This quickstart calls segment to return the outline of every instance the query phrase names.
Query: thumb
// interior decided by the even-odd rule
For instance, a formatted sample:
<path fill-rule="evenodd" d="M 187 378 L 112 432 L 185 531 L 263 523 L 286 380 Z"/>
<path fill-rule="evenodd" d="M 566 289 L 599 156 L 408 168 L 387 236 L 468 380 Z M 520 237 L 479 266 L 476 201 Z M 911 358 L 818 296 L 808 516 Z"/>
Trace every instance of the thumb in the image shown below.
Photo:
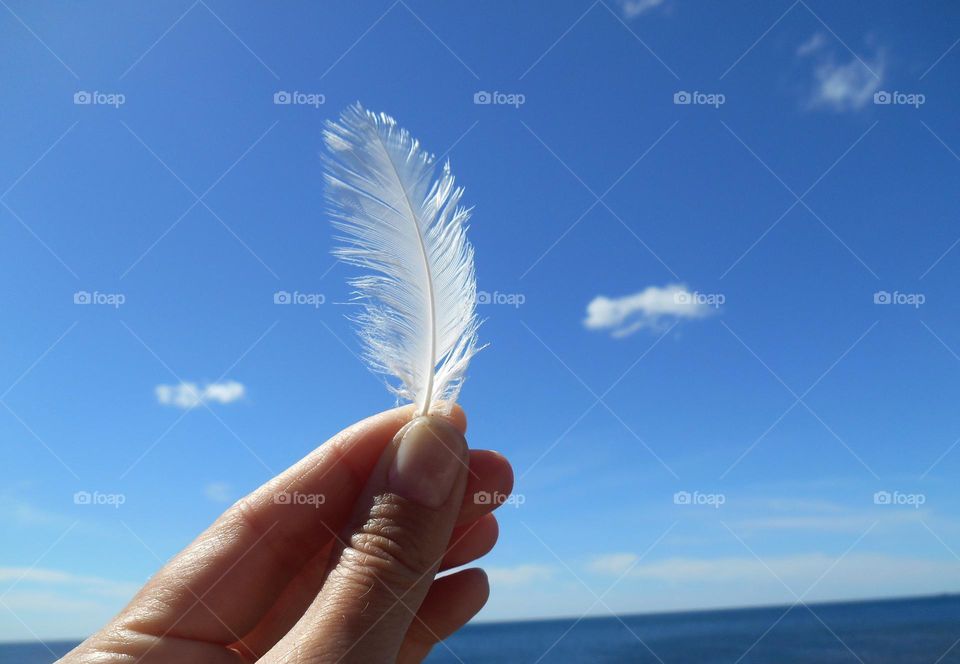
<path fill-rule="evenodd" d="M 432 583 L 445 551 L 461 505 L 469 468 L 468 447 L 461 432 L 443 418 L 430 416 L 417 418 L 401 429 L 382 455 L 361 496 L 356 509 L 331 558 L 331 569 L 322 590 L 296 627 L 273 649 L 276 654 L 295 652 L 308 661 L 394 662 L 404 637 Z"/>

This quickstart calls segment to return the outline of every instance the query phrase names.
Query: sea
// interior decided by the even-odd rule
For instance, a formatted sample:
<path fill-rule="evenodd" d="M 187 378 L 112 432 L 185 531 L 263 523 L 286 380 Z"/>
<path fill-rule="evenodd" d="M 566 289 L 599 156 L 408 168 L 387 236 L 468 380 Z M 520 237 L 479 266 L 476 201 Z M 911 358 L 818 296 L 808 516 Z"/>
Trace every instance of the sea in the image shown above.
<path fill-rule="evenodd" d="M 945 664 L 960 663 L 960 594 L 933 597 L 690 612 L 471 624 L 436 647 L 427 661 L 431 663 L 561 663 L 565 664 L 616 663 L 692 664 L 899 663 Z M 70 650 L 77 642 L 53 642 L 0 644 L 0 664 L 46 664 Z"/>

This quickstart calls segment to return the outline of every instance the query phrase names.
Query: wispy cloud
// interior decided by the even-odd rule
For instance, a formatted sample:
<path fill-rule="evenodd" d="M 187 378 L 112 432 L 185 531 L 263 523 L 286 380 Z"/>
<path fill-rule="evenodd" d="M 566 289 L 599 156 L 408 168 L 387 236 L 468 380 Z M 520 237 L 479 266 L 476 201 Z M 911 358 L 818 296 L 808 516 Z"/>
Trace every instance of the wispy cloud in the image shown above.
<path fill-rule="evenodd" d="M 639 558 L 638 554 L 630 553 L 612 553 L 597 556 L 587 563 L 587 569 L 594 573 L 615 576 L 620 576 L 632 568 L 636 563 Z"/>
<path fill-rule="evenodd" d="M 915 581 L 938 582 L 953 589 L 960 581 L 960 566 L 948 560 L 893 556 L 884 554 L 854 552 L 842 558 L 821 553 L 812 553 L 759 559 L 750 555 L 709 559 L 701 558 L 671 558 L 637 565 L 630 570 L 629 578 L 653 580 L 677 584 L 759 583 L 779 579 L 799 591 L 811 585 L 828 571 L 845 585 L 859 587 L 865 590 L 875 586 L 877 579 L 910 577 Z M 600 556 L 587 564 L 588 570 L 616 577 L 625 570 L 606 566 L 601 562 L 609 556 Z"/>
<path fill-rule="evenodd" d="M 202 387 L 190 382 L 184 382 L 174 385 L 158 385 L 154 390 L 159 403 L 186 409 L 195 407 L 203 403 L 217 403 L 226 404 L 243 398 L 245 394 L 245 386 L 241 383 L 233 381 L 210 383 Z"/>
<path fill-rule="evenodd" d="M 511 567 L 489 567 L 485 568 L 491 583 L 510 585 L 528 584 L 537 581 L 544 581 L 552 578 L 556 570 L 551 566 L 536 564 L 524 564 Z"/>
<path fill-rule="evenodd" d="M 63 515 L 43 509 L 24 501 L 16 501 L 6 497 L 0 496 L 0 522 L 6 521 L 25 526 L 54 526 L 62 528 L 70 524 L 73 520 Z"/>
<path fill-rule="evenodd" d="M 616 298 L 597 296 L 587 306 L 587 316 L 583 323 L 590 330 L 610 331 L 613 337 L 624 337 L 642 329 L 659 330 L 678 320 L 703 318 L 717 311 L 717 307 L 724 302 L 721 294 L 703 294 L 690 291 L 680 283 L 661 287 L 651 286 L 634 294 Z"/>
<path fill-rule="evenodd" d="M 70 588 L 78 592 L 86 592 L 90 594 L 105 597 L 129 598 L 139 589 L 139 585 L 130 583 L 115 581 L 95 576 L 80 575 L 69 572 L 47 568 L 7 567 L 0 567 L 0 583 L 9 584 L 9 587 L 19 586 L 38 585 L 50 587 Z"/>
<path fill-rule="evenodd" d="M 232 493 L 231 488 L 226 482 L 210 482 L 204 488 L 204 493 L 207 498 L 213 502 L 220 503 L 229 503 L 232 499 Z"/>
<path fill-rule="evenodd" d="M 654 9 L 664 4 L 666 0 L 620 0 L 620 5 L 624 16 L 628 19 L 633 19 Z"/>
<path fill-rule="evenodd" d="M 791 530 L 821 532 L 862 532 L 877 516 L 864 513 L 845 515 L 817 515 L 775 516 L 759 518 L 750 518 L 736 523 L 736 527 L 745 531 L 780 530 Z M 883 525 L 889 527 L 916 524 L 931 518 L 929 512 L 910 509 L 903 509 L 884 516 Z"/>
<path fill-rule="evenodd" d="M 139 588 L 139 584 L 47 568 L 5 566 L 0 568 L 0 590 L 3 594 L 3 606 L 31 627 L 26 630 L 18 620 L 0 620 L 0 641 L 21 640 L 77 638 L 95 631 L 130 600 Z"/>
<path fill-rule="evenodd" d="M 882 53 L 878 51 L 871 62 L 866 62 L 852 55 L 847 59 L 837 55 L 826 35 L 817 32 L 799 46 L 795 52 L 798 57 L 811 60 L 813 65 L 813 82 L 808 94 L 807 107 L 815 109 L 825 108 L 836 111 L 848 111 L 860 109 L 872 101 L 874 93 L 878 91 L 882 83 L 885 65 Z"/>
<path fill-rule="evenodd" d="M 740 503 L 747 509 L 744 517 L 729 520 L 735 531 L 747 534 L 757 531 L 797 531 L 862 533 L 874 523 L 877 532 L 914 527 L 924 523 L 936 522 L 943 528 L 949 523 L 930 510 L 917 507 L 894 508 L 889 506 L 854 507 L 818 499 L 776 499 L 747 500 Z"/>
<path fill-rule="evenodd" d="M 816 32 L 809 38 L 798 46 L 796 52 L 797 56 L 803 57 L 819 51 L 825 47 L 827 43 L 826 36 L 823 32 Z"/>

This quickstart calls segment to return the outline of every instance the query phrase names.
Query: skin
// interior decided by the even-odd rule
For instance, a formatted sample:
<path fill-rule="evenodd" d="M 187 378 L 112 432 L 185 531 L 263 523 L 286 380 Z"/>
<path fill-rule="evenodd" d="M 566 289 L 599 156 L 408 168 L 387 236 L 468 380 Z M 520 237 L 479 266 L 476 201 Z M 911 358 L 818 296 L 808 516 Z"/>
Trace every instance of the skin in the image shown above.
<path fill-rule="evenodd" d="M 252 661 L 308 664 L 331 662 L 421 662 L 436 643 L 459 629 L 484 606 L 490 589 L 482 569 L 467 569 L 436 578 L 437 572 L 468 564 L 491 550 L 497 539 L 496 504 L 474 502 L 476 491 L 509 495 L 514 480 L 505 457 L 488 450 L 468 450 L 465 443 L 466 418 L 457 406 L 447 418 L 430 417 L 430 427 L 453 454 L 461 455 L 459 472 L 449 497 L 439 507 L 425 507 L 388 490 L 387 472 L 402 430 L 415 414 L 411 406 L 383 412 L 345 429 L 290 468 L 232 506 L 186 548 L 162 568 L 111 622 L 62 659 L 63 664 L 162 662 L 243 664 Z M 324 495 L 322 504 L 278 504 L 277 494 Z"/>

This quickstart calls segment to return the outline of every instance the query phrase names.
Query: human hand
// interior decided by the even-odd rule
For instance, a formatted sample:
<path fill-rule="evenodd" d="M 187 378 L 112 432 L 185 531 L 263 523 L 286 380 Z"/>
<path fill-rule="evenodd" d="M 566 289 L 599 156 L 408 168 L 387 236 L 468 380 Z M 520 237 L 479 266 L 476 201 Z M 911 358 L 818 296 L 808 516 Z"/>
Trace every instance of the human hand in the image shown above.
<path fill-rule="evenodd" d="M 436 572 L 463 565 L 487 553 L 497 540 L 496 501 L 474 501 L 476 492 L 509 494 L 513 476 L 508 462 L 496 452 L 466 449 L 464 413 L 456 406 L 448 419 L 433 416 L 412 421 L 412 406 L 381 413 L 345 429 L 308 456 L 237 503 L 156 574 L 117 617 L 61 660 L 65 664 L 124 662 L 226 663 L 420 662 L 435 644 L 464 625 L 485 604 L 489 590 L 486 576 L 481 569 L 469 569 L 436 579 Z"/>

